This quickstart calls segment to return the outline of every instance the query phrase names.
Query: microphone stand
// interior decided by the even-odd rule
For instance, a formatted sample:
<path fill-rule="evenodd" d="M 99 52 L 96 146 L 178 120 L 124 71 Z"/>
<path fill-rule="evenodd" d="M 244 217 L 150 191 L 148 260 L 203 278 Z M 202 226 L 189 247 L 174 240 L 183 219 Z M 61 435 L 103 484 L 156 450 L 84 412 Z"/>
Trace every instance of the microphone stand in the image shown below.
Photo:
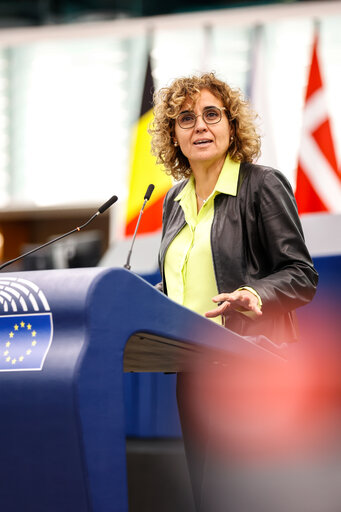
<path fill-rule="evenodd" d="M 155 188 L 153 184 L 150 184 L 147 189 L 146 193 L 144 197 L 144 201 L 141 209 L 139 215 L 135 229 L 130 249 L 128 253 L 127 260 L 124 266 L 127 270 L 131 270 L 130 260 L 131 258 L 133 248 L 135 241 L 136 236 L 140 222 L 143 213 L 144 207 L 145 209 L 146 204 L 150 198 L 152 193 L 154 189 Z"/>
<path fill-rule="evenodd" d="M 26 253 L 6 262 L 0 266 L 0 272 L 4 268 L 13 263 L 50 245 L 76 232 L 80 231 L 92 222 L 97 216 L 101 214 L 105 211 L 113 204 L 118 200 L 117 196 L 113 196 L 109 200 L 100 207 L 96 213 L 92 215 L 90 219 L 82 225 L 50 241 L 31 250 Z"/>
<path fill-rule="evenodd" d="M 131 270 L 130 260 L 131 258 L 133 248 L 135 241 L 136 236 L 140 222 L 143 212 L 145 206 L 148 200 L 149 199 L 145 199 L 143 205 L 139 214 L 138 220 L 136 225 L 133 237 L 132 242 L 130 249 L 128 253 L 127 260 L 124 266 L 127 270 Z"/>

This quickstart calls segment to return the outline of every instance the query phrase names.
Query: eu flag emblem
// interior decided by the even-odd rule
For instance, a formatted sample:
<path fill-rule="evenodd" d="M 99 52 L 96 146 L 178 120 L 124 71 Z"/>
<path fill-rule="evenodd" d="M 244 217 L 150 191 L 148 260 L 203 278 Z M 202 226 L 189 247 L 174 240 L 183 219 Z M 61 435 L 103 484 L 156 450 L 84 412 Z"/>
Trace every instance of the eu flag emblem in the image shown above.
<path fill-rule="evenodd" d="M 4 275 L 0 277 L 0 372 L 9 371 L 17 371 L 42 370 L 44 362 L 52 342 L 53 332 L 53 322 L 50 307 L 43 291 L 33 282 L 23 278 Z"/>
<path fill-rule="evenodd" d="M 40 313 L 36 314 L 26 314 L 0 316 L 0 371 L 41 370 L 52 340 L 52 317 L 51 313 Z"/>

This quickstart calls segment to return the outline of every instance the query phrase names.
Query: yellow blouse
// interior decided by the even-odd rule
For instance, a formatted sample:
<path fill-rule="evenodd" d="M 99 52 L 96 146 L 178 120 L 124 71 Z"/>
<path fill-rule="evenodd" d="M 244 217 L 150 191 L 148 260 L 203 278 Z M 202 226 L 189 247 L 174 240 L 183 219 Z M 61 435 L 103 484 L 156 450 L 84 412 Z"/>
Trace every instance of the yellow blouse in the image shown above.
<path fill-rule="evenodd" d="M 214 271 L 211 248 L 210 236 L 214 213 L 214 199 L 216 195 L 222 193 L 236 196 L 240 163 L 232 161 L 228 155 L 214 189 L 198 213 L 195 192 L 195 184 L 193 176 L 189 178 L 188 182 L 175 199 L 179 201 L 185 215 L 186 225 L 171 243 L 167 250 L 165 260 L 165 277 L 167 285 L 167 294 L 171 299 L 188 308 L 202 315 L 206 312 L 215 308 L 216 304 L 212 302 L 212 297 L 218 294 Z M 221 316 L 211 319 L 221 325 Z"/>

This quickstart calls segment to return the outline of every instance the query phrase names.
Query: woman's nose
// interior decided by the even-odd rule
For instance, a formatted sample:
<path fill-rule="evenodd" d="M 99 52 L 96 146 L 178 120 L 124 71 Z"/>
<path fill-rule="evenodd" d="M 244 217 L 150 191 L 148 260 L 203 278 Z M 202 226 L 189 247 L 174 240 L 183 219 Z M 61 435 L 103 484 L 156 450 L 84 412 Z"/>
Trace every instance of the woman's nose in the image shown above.
<path fill-rule="evenodd" d="M 204 120 L 203 119 L 202 115 L 199 115 L 196 120 L 196 127 L 195 125 L 196 131 L 200 131 L 207 130 L 207 126 Z"/>

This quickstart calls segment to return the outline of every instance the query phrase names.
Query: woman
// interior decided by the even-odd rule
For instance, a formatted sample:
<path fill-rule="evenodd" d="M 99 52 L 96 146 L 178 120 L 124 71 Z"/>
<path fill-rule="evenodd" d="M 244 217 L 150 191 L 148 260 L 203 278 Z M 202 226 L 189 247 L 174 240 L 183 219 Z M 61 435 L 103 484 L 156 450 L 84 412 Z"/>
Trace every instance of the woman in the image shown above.
<path fill-rule="evenodd" d="M 159 163 L 177 180 L 185 178 L 168 192 L 164 202 L 162 239 L 159 257 L 163 290 L 170 298 L 242 335 L 264 335 L 276 343 L 295 341 L 298 337 L 294 309 L 311 301 L 314 295 L 318 278 L 305 244 L 294 197 L 289 183 L 279 171 L 252 163 L 260 154 L 260 139 L 255 126 L 253 113 L 239 91 L 233 89 L 210 73 L 199 77 L 181 78 L 174 81 L 171 86 L 160 90 L 155 99 L 154 124 L 152 130 L 152 149 Z"/>
<path fill-rule="evenodd" d="M 151 130 L 153 151 L 167 172 L 180 181 L 166 195 L 163 211 L 163 231 L 159 257 L 162 280 L 161 288 L 170 298 L 244 336 L 264 335 L 278 345 L 298 339 L 294 309 L 312 300 L 316 288 L 318 277 L 306 247 L 293 193 L 287 180 L 279 171 L 252 163 L 260 154 L 260 139 L 255 126 L 253 113 L 239 91 L 233 89 L 210 73 L 195 77 L 177 79 L 168 87 L 160 90 L 155 97 L 154 122 Z M 179 374 L 177 388 L 178 404 L 195 501 L 198 510 L 220 510 L 216 500 L 203 506 L 203 480 L 207 465 L 208 449 L 214 436 L 211 418 L 217 413 L 204 411 L 200 439 L 195 436 L 196 411 L 191 412 L 193 401 L 193 382 L 189 374 Z M 223 511 L 227 509 L 224 502 L 219 504 Z M 239 507 L 235 504 L 231 509 L 237 511 Z"/>

